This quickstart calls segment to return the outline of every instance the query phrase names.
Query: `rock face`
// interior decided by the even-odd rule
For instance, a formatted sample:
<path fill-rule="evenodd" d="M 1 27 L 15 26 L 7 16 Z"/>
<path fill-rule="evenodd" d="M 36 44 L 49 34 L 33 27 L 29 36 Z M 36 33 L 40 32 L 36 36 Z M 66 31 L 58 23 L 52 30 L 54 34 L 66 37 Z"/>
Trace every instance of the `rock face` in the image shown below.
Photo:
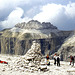
<path fill-rule="evenodd" d="M 58 51 L 59 54 L 61 54 L 61 59 L 67 61 L 68 61 L 68 56 L 72 55 L 75 56 L 75 32 L 73 32 L 73 35 L 72 35 L 67 38 L 66 39 L 59 50 Z"/>
<path fill-rule="evenodd" d="M 45 39 L 37 39 L 23 40 L 19 40 L 15 38 L 13 38 L 3 37 L 1 40 L 1 54 L 14 54 L 18 55 L 16 54 L 22 55 L 26 54 L 26 53 L 28 50 L 28 48 L 29 50 L 32 44 L 32 40 L 33 42 L 35 40 L 39 42 L 41 46 L 41 50 L 42 54 L 44 54 L 48 51 L 51 53 L 49 54 L 54 54 L 52 53 L 56 52 L 63 42 L 65 38 L 65 37 L 49 38 Z M 60 40 L 60 41 L 59 42 L 59 40 Z"/>
<path fill-rule="evenodd" d="M 15 27 L 16 27 L 24 29 L 57 29 L 57 27 L 52 25 L 50 22 L 45 22 L 47 23 L 43 22 L 41 23 L 36 20 L 32 20 L 27 23 L 24 23 L 26 22 L 16 24 Z"/>
<path fill-rule="evenodd" d="M 38 40 L 41 46 L 41 50 L 42 54 L 45 54 L 46 52 L 50 52 L 50 54 L 52 54 L 58 50 L 58 49 L 64 41 L 64 39 L 68 37 L 71 33 L 73 31 L 61 31 L 57 29 L 58 28 L 54 26 L 50 23 L 49 22 L 45 23 L 46 22 L 41 23 L 35 20 L 32 20 L 27 23 L 23 22 L 23 23 L 16 24 L 15 27 L 14 27 L 11 29 L 6 29 L 0 32 L 0 53 L 3 54 L 17 54 L 22 55 L 26 54 L 26 53 L 30 48 L 32 44 L 32 41 L 36 40 L 37 42 Z"/>

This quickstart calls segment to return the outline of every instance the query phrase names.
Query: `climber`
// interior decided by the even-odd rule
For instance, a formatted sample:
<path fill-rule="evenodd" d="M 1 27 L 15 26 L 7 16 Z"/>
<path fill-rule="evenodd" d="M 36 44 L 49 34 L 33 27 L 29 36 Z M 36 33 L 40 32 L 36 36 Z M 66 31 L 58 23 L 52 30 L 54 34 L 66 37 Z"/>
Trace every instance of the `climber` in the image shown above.
<path fill-rule="evenodd" d="M 46 64 L 49 65 L 50 65 L 49 56 L 49 54 L 47 54 L 46 59 Z"/>
<path fill-rule="evenodd" d="M 70 59 L 70 66 L 71 64 L 72 62 L 74 67 L 74 58 L 71 54 L 70 57 L 71 61 Z"/>
<path fill-rule="evenodd" d="M 54 65 L 56 65 L 56 61 L 57 55 L 55 52 L 53 59 L 54 57 Z"/>

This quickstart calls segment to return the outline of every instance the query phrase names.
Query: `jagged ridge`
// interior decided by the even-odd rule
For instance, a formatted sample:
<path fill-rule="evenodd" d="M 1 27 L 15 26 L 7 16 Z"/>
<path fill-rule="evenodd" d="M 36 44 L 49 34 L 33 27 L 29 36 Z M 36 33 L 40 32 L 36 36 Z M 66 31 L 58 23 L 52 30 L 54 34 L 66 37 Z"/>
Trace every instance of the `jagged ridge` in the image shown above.
<path fill-rule="evenodd" d="M 16 24 L 15 27 L 21 28 L 24 29 L 57 29 L 57 27 L 52 25 L 50 22 L 43 22 L 41 23 L 36 20 L 32 20 L 27 23 L 24 23 L 26 22 Z"/>

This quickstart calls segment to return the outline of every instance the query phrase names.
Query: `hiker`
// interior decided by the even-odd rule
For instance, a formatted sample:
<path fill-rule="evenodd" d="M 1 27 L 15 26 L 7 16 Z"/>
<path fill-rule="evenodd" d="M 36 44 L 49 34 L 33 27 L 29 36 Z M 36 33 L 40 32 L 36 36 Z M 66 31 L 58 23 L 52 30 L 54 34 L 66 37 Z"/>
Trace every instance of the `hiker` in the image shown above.
<path fill-rule="evenodd" d="M 70 57 L 71 61 L 70 59 L 70 66 L 71 64 L 72 62 L 74 67 L 74 58 L 71 54 Z"/>
<path fill-rule="evenodd" d="M 56 65 L 56 60 L 57 56 L 55 52 L 53 59 L 54 57 L 54 65 Z"/>
<path fill-rule="evenodd" d="M 60 66 L 60 57 L 58 53 L 57 55 L 57 60 L 56 58 L 57 62 L 57 66 Z"/>
<path fill-rule="evenodd" d="M 47 65 L 50 65 L 49 57 L 49 53 L 48 55 L 47 53 L 46 60 Z"/>

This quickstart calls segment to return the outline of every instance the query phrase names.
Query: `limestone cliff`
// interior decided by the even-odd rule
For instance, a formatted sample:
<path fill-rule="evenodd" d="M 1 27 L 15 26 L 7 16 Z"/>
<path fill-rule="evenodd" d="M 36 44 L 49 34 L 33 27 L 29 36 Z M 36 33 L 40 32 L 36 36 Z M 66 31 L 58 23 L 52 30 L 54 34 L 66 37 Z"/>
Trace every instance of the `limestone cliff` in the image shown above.
<path fill-rule="evenodd" d="M 29 50 L 32 44 L 32 41 L 35 40 L 39 42 L 40 42 L 41 47 L 41 51 L 44 55 L 49 49 L 50 54 L 51 54 L 57 51 L 58 49 L 64 41 L 64 39 L 68 37 L 71 33 L 73 31 L 62 31 L 58 30 L 58 29 L 57 27 L 52 25 L 51 23 L 47 22 L 45 22 L 41 23 L 35 20 L 32 20 L 27 23 L 24 23 L 26 22 L 16 24 L 15 27 L 14 27 L 11 29 L 6 29 L 0 32 L 0 52 L 4 54 L 21 54 L 21 55 L 25 54 L 28 50 L 28 48 Z"/>

